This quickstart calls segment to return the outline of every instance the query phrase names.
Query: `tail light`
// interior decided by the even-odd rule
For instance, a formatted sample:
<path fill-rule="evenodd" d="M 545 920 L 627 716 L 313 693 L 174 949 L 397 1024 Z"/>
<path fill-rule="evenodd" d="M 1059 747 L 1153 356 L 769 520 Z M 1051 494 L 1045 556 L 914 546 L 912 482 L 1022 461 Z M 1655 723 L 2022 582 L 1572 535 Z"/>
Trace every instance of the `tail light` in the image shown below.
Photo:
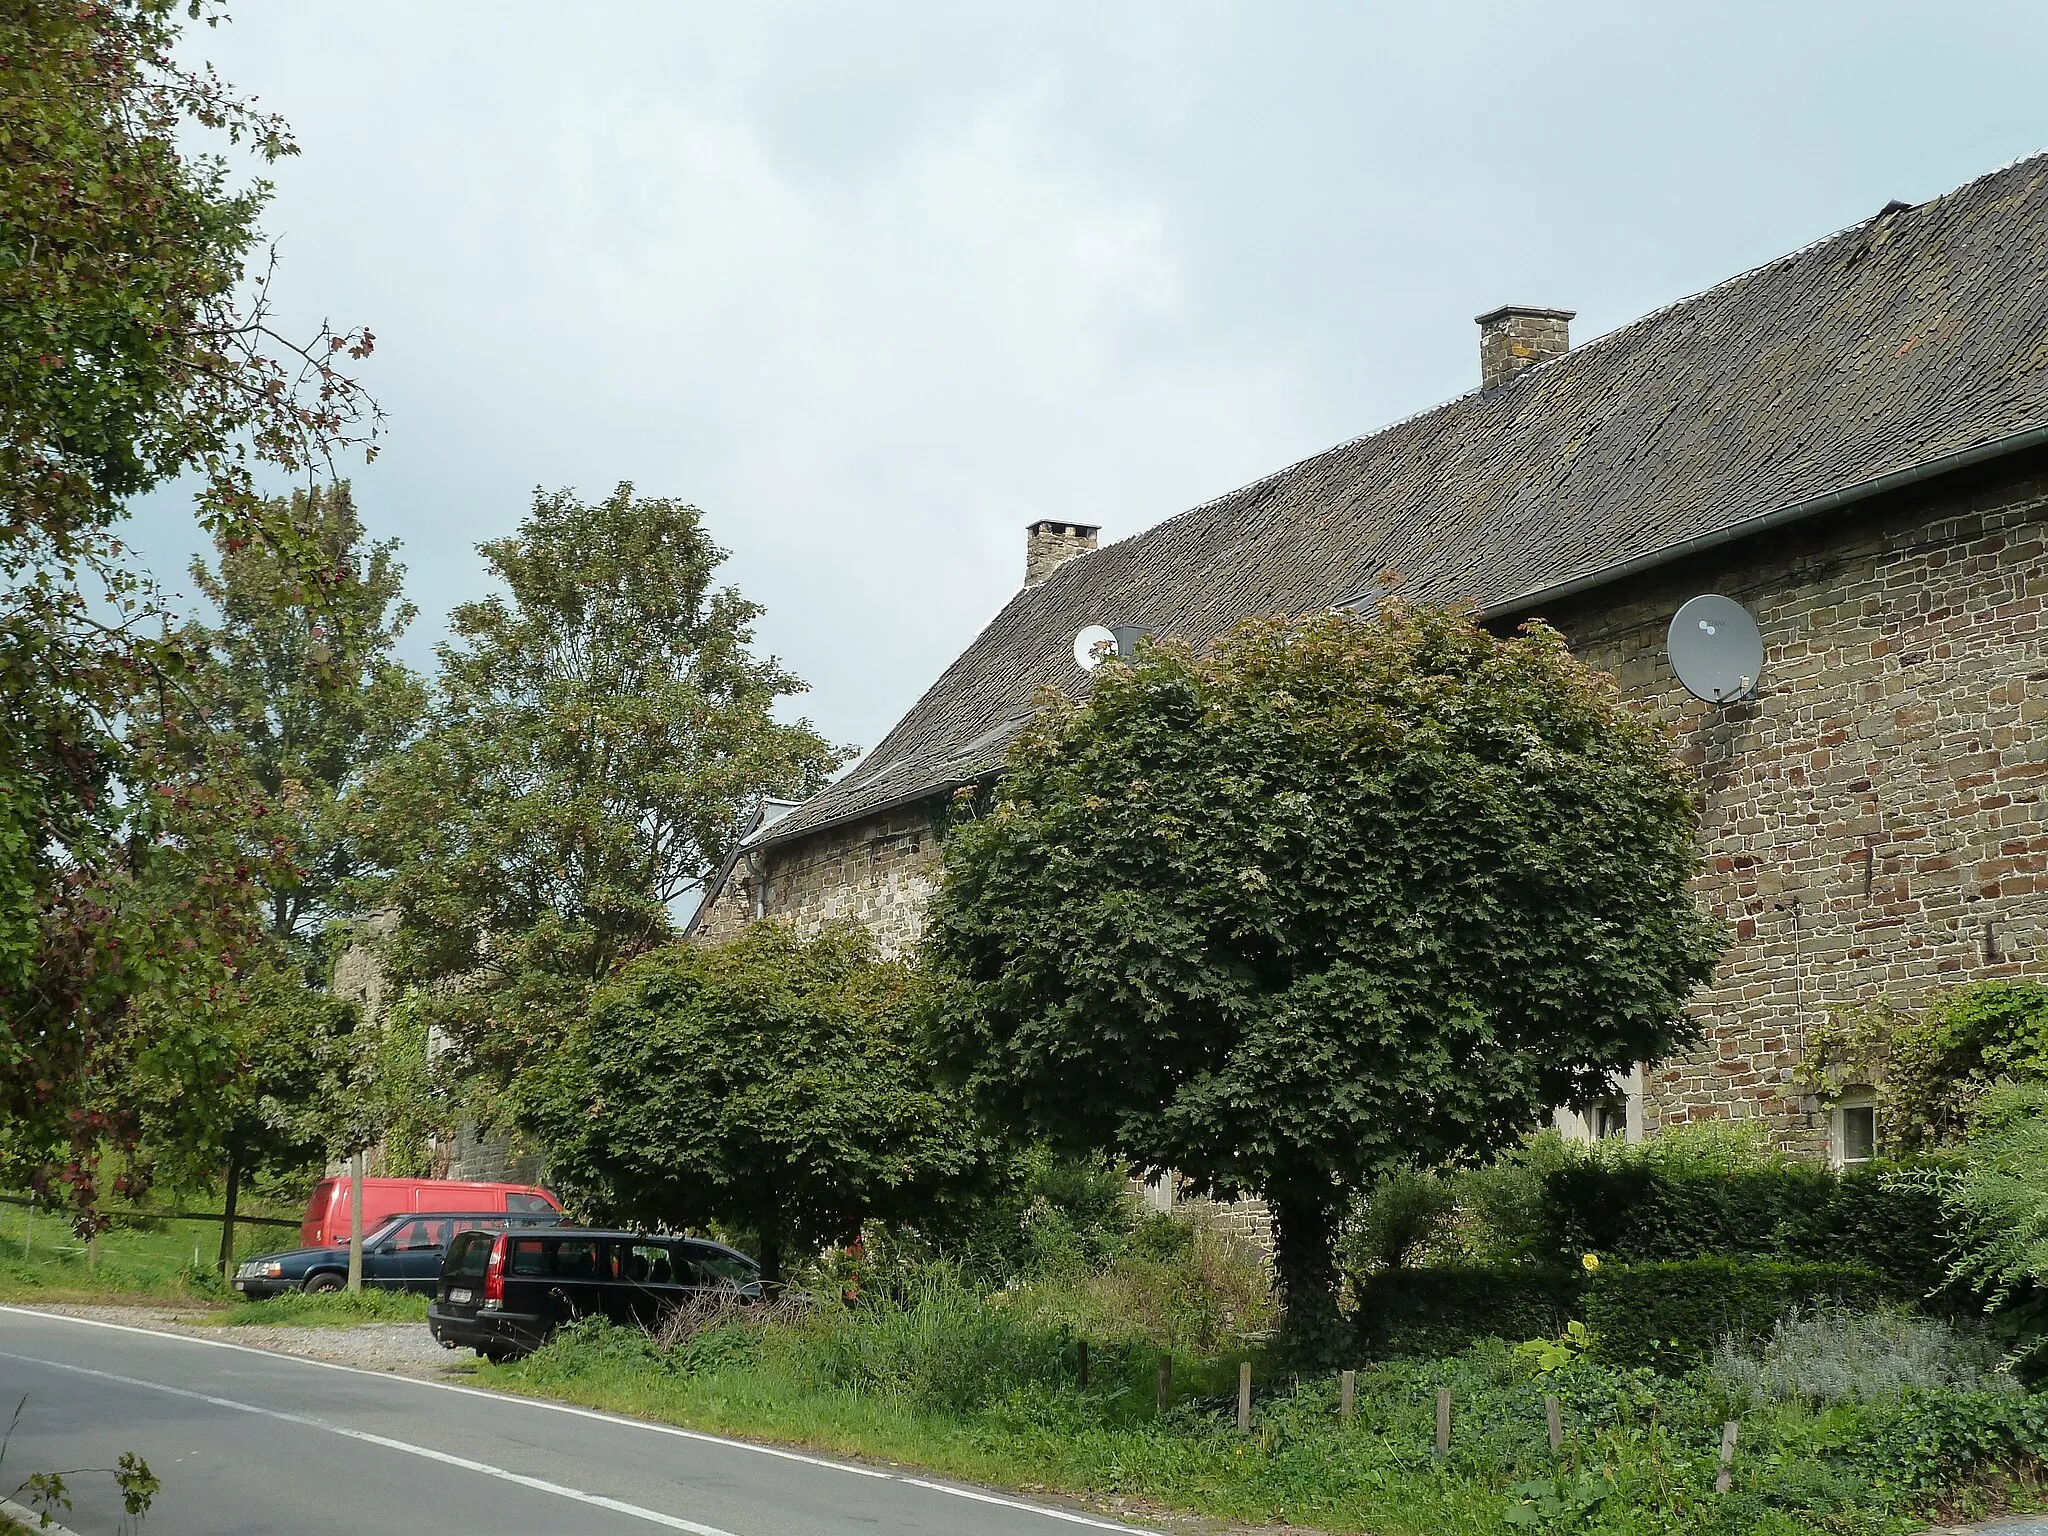
<path fill-rule="evenodd" d="M 482 1305 L 487 1308 L 501 1308 L 504 1300 L 504 1270 L 506 1259 L 508 1236 L 502 1233 L 495 1237 L 487 1261 L 482 1294 Z"/>

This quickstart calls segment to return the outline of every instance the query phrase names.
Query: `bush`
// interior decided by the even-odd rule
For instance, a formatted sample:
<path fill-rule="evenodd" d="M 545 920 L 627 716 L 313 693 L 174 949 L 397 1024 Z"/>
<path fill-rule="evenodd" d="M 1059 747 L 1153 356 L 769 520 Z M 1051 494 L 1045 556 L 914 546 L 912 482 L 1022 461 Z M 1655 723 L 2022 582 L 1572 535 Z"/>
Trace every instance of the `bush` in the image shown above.
<path fill-rule="evenodd" d="M 1358 1341 L 1367 1358 L 1384 1359 L 1453 1355 L 1486 1337 L 1516 1340 L 1555 1335 L 1579 1313 L 1587 1278 L 1580 1270 L 1472 1266 L 1389 1271 L 1368 1279 L 1360 1290 L 1356 1320 Z"/>
<path fill-rule="evenodd" d="M 1856 1266 L 1878 1272 L 1893 1299 L 1916 1302 L 1945 1287 L 1947 1270 L 1941 1201 L 1936 1192 L 1890 1177 L 1892 1169 L 1872 1166 L 1841 1172 L 1809 1164 L 1778 1163 L 1711 1174 L 1638 1156 L 1618 1165 L 1583 1162 L 1555 1170 L 1545 1180 L 1549 1252 L 1563 1259 L 1589 1252 L 1627 1263 L 1682 1261 L 1714 1256 Z"/>
<path fill-rule="evenodd" d="M 1984 1335 L 1964 1332 L 1943 1321 L 1912 1316 L 1894 1307 L 1863 1314 L 1823 1305 L 1795 1307 L 1777 1323 L 1757 1356 L 1743 1351 L 1734 1340 L 1724 1340 L 1711 1359 L 1710 1377 L 1735 1401 L 1753 1404 L 1798 1401 L 1819 1405 L 1893 1400 L 1908 1392 L 1954 1391 L 1998 1394 L 2020 1390 L 2013 1377 L 1997 1370 L 1998 1350 Z"/>
<path fill-rule="evenodd" d="M 1343 1259 L 1354 1275 L 1401 1269 L 1428 1258 L 1444 1256 L 1454 1243 L 1450 1225 L 1458 1204 L 1452 1184 L 1432 1173 L 1401 1170 L 1382 1176 L 1359 1205 L 1343 1237 Z"/>
<path fill-rule="evenodd" d="M 1947 1393 L 1907 1398 L 1895 1412 L 1869 1422 L 1857 1444 L 1840 1452 L 1841 1461 L 1875 1480 L 1912 1488 L 1932 1488 L 1959 1483 L 1987 1466 L 2048 1461 L 2048 1398 L 2033 1394 Z"/>
<path fill-rule="evenodd" d="M 1602 1268 L 1585 1296 L 1585 1320 L 1597 1336 L 1600 1357 L 1616 1365 L 1654 1367 L 1671 1374 L 1704 1361 L 1726 1337 L 1761 1338 L 1796 1305 L 1827 1301 L 1868 1306 L 1882 1299 L 1886 1286 L 1881 1277 L 1866 1269 L 1846 1265 L 1703 1259 Z"/>

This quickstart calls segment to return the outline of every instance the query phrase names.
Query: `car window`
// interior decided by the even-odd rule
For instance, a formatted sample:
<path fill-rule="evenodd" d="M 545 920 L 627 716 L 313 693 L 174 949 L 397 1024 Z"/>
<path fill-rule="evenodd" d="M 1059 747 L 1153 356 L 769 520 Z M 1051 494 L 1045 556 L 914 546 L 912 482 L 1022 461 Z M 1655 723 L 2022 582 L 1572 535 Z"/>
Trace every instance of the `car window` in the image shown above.
<path fill-rule="evenodd" d="M 506 1197 L 506 1211 L 516 1214 L 529 1214 L 554 1213 L 555 1207 L 542 1197 L 520 1193 L 508 1193 Z"/>
<path fill-rule="evenodd" d="M 494 1239 L 489 1233 L 471 1231 L 458 1236 L 451 1246 L 444 1265 L 444 1271 L 465 1277 L 480 1278 L 486 1273 L 489 1255 Z"/>
<path fill-rule="evenodd" d="M 385 1243 L 394 1238 L 398 1230 L 409 1218 L 387 1219 L 383 1223 L 365 1228 L 364 1241 L 365 1247 Z M 337 1246 L 345 1246 L 349 1241 L 348 1226 L 345 1220 L 339 1228 L 335 1241 Z"/>
<path fill-rule="evenodd" d="M 620 1262 L 620 1278 L 634 1284 L 667 1286 L 675 1283 L 675 1273 L 669 1247 L 658 1244 L 635 1244 L 624 1249 Z"/>
<path fill-rule="evenodd" d="M 699 1273 L 693 1284 L 743 1288 L 757 1282 L 759 1278 L 758 1266 L 741 1256 L 704 1244 L 688 1244 L 684 1250 L 688 1263 Z"/>
<path fill-rule="evenodd" d="M 512 1274 L 546 1276 L 564 1280 L 592 1281 L 612 1278 L 610 1244 L 589 1239 L 518 1238 L 512 1241 L 509 1268 Z"/>
<path fill-rule="evenodd" d="M 399 1251 L 416 1251 L 444 1248 L 452 1234 L 454 1223 L 448 1218 L 420 1219 L 399 1230 L 396 1245 Z"/>

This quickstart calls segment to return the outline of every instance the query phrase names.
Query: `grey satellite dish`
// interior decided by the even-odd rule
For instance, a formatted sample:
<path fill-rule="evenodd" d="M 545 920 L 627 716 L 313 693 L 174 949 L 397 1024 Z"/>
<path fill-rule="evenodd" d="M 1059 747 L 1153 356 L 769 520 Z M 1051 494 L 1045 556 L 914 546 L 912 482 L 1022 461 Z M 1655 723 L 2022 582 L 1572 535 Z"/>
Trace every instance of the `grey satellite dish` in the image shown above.
<path fill-rule="evenodd" d="M 1687 601 L 1672 618 L 1666 639 L 1672 667 L 1687 690 L 1703 701 L 1719 704 L 1754 695 L 1760 680 L 1764 656 L 1763 640 L 1755 619 L 1739 603 L 1722 595 L 1702 594 Z"/>
<path fill-rule="evenodd" d="M 1084 671 L 1093 671 L 1107 655 L 1116 654 L 1119 648 L 1116 634 L 1108 628 L 1099 624 L 1085 627 L 1078 632 L 1074 640 L 1073 654 L 1076 665 Z"/>

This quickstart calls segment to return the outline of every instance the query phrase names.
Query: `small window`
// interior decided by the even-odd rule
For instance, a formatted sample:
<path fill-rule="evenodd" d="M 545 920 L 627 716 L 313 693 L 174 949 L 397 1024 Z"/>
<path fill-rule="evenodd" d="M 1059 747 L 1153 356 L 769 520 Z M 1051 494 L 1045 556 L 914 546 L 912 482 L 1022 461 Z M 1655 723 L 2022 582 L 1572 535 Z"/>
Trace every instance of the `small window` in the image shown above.
<path fill-rule="evenodd" d="M 543 1197 L 521 1193 L 507 1193 L 505 1210 L 510 1213 L 522 1215 L 543 1214 L 554 1214 L 557 1208 Z"/>
<path fill-rule="evenodd" d="M 446 1246 L 452 1224 L 448 1219 L 415 1221 L 399 1231 L 397 1245 L 399 1251 L 437 1250 Z"/>
<path fill-rule="evenodd" d="M 1591 1129 L 1595 1138 L 1599 1140 L 1626 1136 L 1627 1126 L 1627 1115 L 1626 1102 L 1614 1101 L 1594 1106 L 1589 1117 Z"/>
<path fill-rule="evenodd" d="M 1841 1159 L 1846 1165 L 1871 1161 L 1875 1155 L 1875 1105 L 1845 1105 L 1838 1112 L 1841 1119 Z"/>
<path fill-rule="evenodd" d="M 1877 1156 L 1876 1093 L 1869 1086 L 1852 1086 L 1842 1091 L 1829 1113 L 1829 1135 L 1831 1160 L 1838 1168 L 1872 1161 Z"/>

